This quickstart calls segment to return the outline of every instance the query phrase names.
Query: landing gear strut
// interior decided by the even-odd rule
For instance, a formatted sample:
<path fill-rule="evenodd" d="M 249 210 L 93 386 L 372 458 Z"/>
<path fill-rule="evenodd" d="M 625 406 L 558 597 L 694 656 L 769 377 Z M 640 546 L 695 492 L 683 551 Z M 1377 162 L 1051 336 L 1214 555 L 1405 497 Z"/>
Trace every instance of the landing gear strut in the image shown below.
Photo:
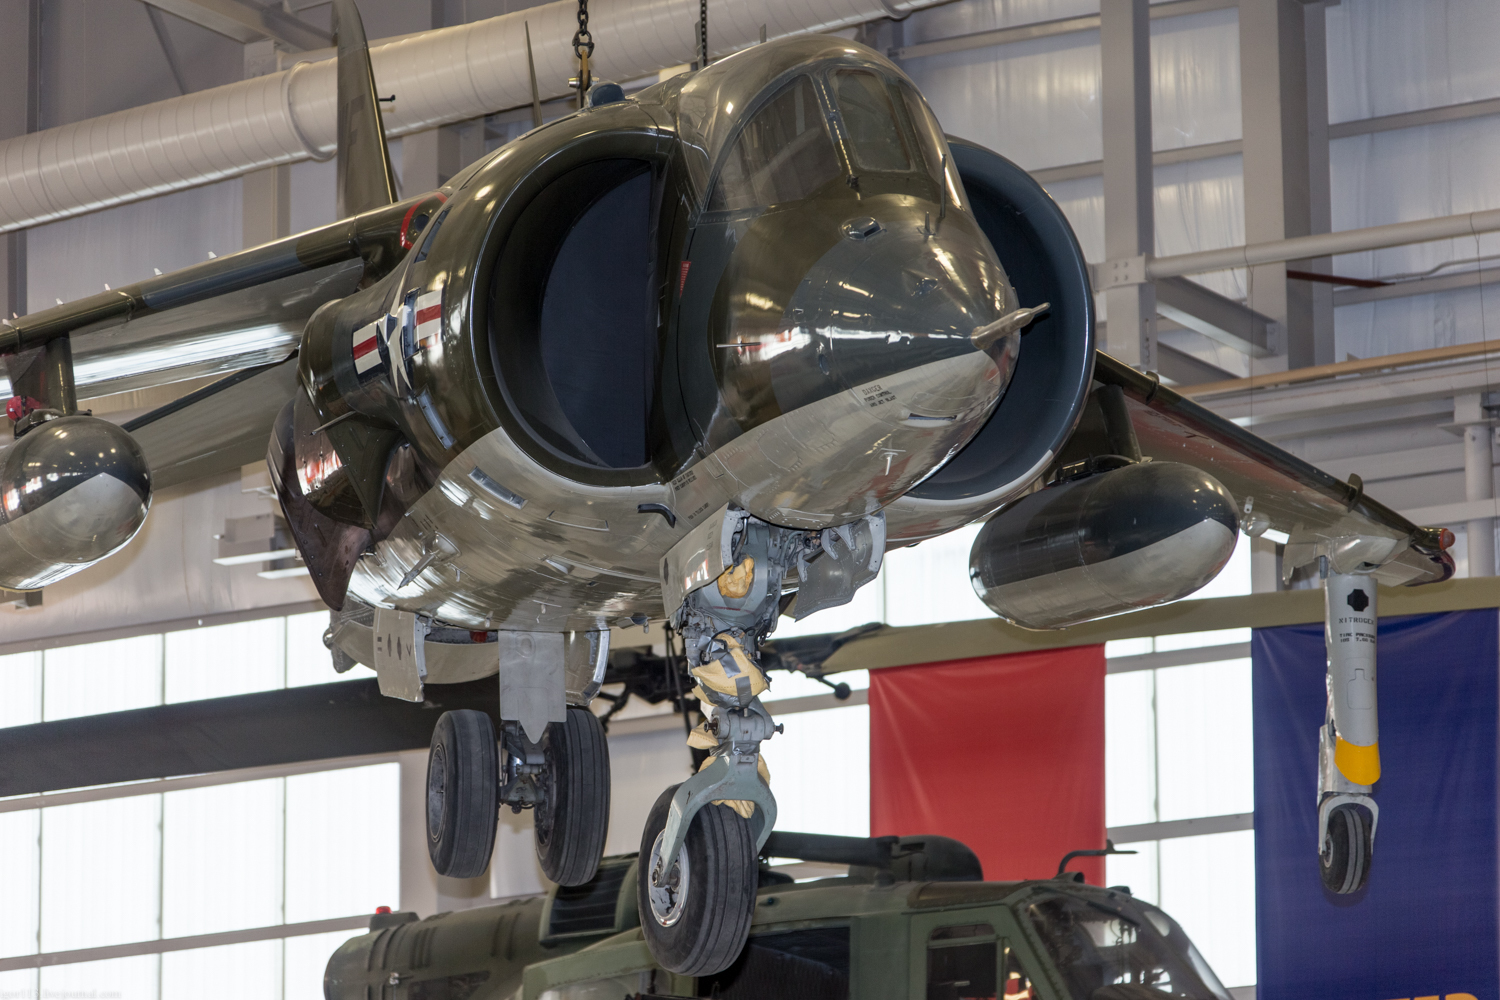
<path fill-rule="evenodd" d="M 693 692 L 712 712 L 689 736 L 689 746 L 710 754 L 697 774 L 660 796 L 644 830 L 638 869 L 638 904 L 643 933 L 654 958 L 665 968 L 680 975 L 711 975 L 729 967 L 744 946 L 754 909 L 758 853 L 773 829 L 777 811 L 759 744 L 780 730 L 758 696 L 769 686 L 757 661 L 759 642 L 774 629 L 780 610 L 783 577 L 795 571 L 800 579 L 796 616 L 847 602 L 858 588 L 877 575 L 884 549 L 884 519 L 878 514 L 832 530 L 802 531 L 767 524 L 743 511 L 725 508 L 678 542 L 663 562 L 664 596 L 672 625 L 682 637 L 687 668 L 696 684 Z"/>

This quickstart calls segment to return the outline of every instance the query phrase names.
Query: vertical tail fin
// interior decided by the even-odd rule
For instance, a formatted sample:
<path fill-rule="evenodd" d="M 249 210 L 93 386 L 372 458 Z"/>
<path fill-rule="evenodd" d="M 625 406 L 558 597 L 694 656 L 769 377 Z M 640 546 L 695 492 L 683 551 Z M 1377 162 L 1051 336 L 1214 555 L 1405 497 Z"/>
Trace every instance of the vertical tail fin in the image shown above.
<path fill-rule="evenodd" d="M 396 187 L 383 129 L 365 32 L 354 0 L 333 0 L 333 26 L 337 37 L 338 161 L 337 196 L 338 216 L 344 218 L 391 204 L 396 200 Z"/>

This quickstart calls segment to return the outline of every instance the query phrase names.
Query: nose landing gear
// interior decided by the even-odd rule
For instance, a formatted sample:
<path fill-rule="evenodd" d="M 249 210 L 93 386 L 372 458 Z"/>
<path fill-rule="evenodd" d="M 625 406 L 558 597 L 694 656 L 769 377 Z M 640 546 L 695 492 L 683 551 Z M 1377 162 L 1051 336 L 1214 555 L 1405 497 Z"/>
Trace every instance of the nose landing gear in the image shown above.
<path fill-rule="evenodd" d="M 638 903 L 643 930 L 654 957 L 666 968 L 681 975 L 709 975 L 727 968 L 737 957 L 749 933 L 757 883 L 757 841 L 748 822 L 726 804 L 707 803 L 699 808 L 692 819 L 674 859 L 668 865 L 667 822 L 681 785 L 665 789 L 653 807 L 643 831 L 638 880 Z"/>
<path fill-rule="evenodd" d="M 697 774 L 663 793 L 654 806 L 643 834 L 638 871 L 638 903 L 643 933 L 654 958 L 665 968 L 680 975 L 712 975 L 728 967 L 738 956 L 749 933 L 758 878 L 757 856 L 773 829 L 778 811 L 760 755 L 760 743 L 780 730 L 758 696 L 769 686 L 756 659 L 760 641 L 773 630 L 780 611 L 783 577 L 795 571 L 802 582 L 796 600 L 800 615 L 842 604 L 878 573 L 884 550 L 884 519 L 879 513 L 833 530 L 801 531 L 779 527 L 727 506 L 679 541 L 663 562 L 663 593 L 672 624 L 682 638 L 688 672 L 696 683 L 692 693 L 712 709 L 709 718 L 690 734 L 688 745 L 711 754 Z"/>

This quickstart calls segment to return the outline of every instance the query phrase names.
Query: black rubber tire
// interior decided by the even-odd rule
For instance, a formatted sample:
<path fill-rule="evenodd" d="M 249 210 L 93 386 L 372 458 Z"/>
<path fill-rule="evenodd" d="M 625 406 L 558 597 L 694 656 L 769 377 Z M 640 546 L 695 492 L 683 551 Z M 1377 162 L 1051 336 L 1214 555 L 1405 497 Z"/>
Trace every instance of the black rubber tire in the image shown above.
<path fill-rule="evenodd" d="M 609 825 L 611 784 L 609 753 L 603 726 L 595 715 L 586 709 L 569 707 L 566 722 L 550 724 L 542 742 L 547 764 L 542 775 L 543 793 L 534 813 L 534 836 L 537 855 L 542 871 L 550 880 L 564 886 L 578 886 L 593 880 L 602 857 Z"/>
<path fill-rule="evenodd" d="M 679 975 L 706 976 L 724 971 L 738 958 L 748 937 L 756 902 L 757 876 L 756 844 L 749 823 L 727 806 L 709 804 L 699 811 L 689 829 L 682 851 L 688 858 L 689 881 L 681 916 L 668 927 L 655 918 L 650 901 L 652 852 L 659 835 L 664 831 L 670 802 L 677 786 L 665 789 L 652 808 L 644 828 L 638 867 L 638 908 L 644 936 L 654 958 L 664 968 Z"/>
<path fill-rule="evenodd" d="M 1336 894 L 1345 895 L 1359 892 L 1367 883 L 1373 856 L 1371 832 L 1371 817 L 1367 809 L 1346 803 L 1337 807 L 1329 815 L 1326 838 L 1320 853 L 1320 870 L 1324 887 Z"/>
<path fill-rule="evenodd" d="M 444 712 L 434 729 L 429 756 L 426 802 L 429 857 L 437 874 L 461 879 L 481 876 L 488 867 L 495 841 L 498 812 L 498 750 L 493 723 L 487 713 L 475 709 Z"/>

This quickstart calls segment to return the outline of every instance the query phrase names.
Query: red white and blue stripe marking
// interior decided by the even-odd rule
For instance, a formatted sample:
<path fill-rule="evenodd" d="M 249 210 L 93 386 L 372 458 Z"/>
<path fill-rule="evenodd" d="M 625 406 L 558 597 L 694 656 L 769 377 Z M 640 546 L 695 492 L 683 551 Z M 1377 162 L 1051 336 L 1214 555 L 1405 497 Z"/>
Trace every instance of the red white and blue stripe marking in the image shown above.
<path fill-rule="evenodd" d="M 356 329 L 352 335 L 352 353 L 354 366 L 357 374 L 362 375 L 381 364 L 382 360 L 379 349 L 379 334 L 383 319 Z"/>
<path fill-rule="evenodd" d="M 414 350 L 424 350 L 435 345 L 440 337 L 442 321 L 442 290 L 440 288 L 418 296 L 413 307 L 414 317 Z"/>

